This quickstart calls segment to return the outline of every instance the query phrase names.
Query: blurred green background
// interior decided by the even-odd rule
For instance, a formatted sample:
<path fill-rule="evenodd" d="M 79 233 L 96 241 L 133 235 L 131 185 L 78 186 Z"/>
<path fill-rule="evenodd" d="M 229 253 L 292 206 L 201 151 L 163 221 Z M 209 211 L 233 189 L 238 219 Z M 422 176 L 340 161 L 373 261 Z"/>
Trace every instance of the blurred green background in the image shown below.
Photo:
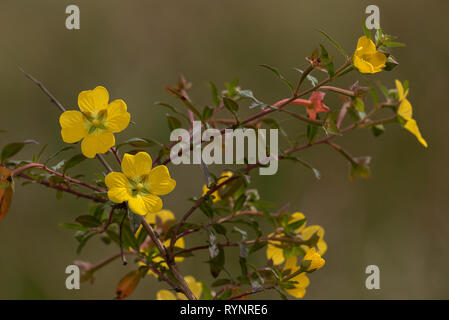
<path fill-rule="evenodd" d="M 277 176 L 260 176 L 254 171 L 253 180 L 264 200 L 274 202 L 278 210 L 290 201 L 291 211 L 302 211 L 310 223 L 325 227 L 329 250 L 325 255 L 326 267 L 310 276 L 311 282 L 305 299 L 431 299 L 449 299 L 449 256 L 448 175 L 447 122 L 449 112 L 447 95 L 448 81 L 448 29 L 446 15 L 449 10 L 448 1 L 319 1 L 268 0 L 188 1 L 53 1 L 2 0 L 0 4 L 0 31 L 2 40 L 0 89 L 1 103 L 0 128 L 8 132 L 0 135 L 0 144 L 32 138 L 49 145 L 46 156 L 62 147 L 57 109 L 39 89 L 19 72 L 20 67 L 40 79 L 63 104 L 74 108 L 79 91 L 102 85 L 108 89 L 112 99 L 123 98 L 136 124 L 117 136 L 118 142 L 136 136 L 168 141 L 169 132 L 165 124 L 165 109 L 154 105 L 155 100 L 178 104 L 163 90 L 163 86 L 174 84 L 181 72 L 193 83 L 192 98 L 200 106 L 212 103 L 207 82 L 212 81 L 223 89 L 223 83 L 238 77 L 243 88 L 251 88 L 261 100 L 271 102 L 287 97 L 288 91 L 271 73 L 257 66 L 262 63 L 276 66 L 293 81 L 298 75 L 292 67 L 305 68 L 305 58 L 320 43 L 324 43 L 340 65 L 342 57 L 315 29 L 324 29 L 341 43 L 347 52 L 354 51 L 368 4 L 377 4 L 381 11 L 381 25 L 387 33 L 397 35 L 408 47 L 393 49 L 401 64 L 392 72 L 373 76 L 391 88 L 395 79 L 410 80 L 411 90 L 409 97 L 414 107 L 414 114 L 429 145 L 428 150 L 421 147 L 413 136 L 398 126 L 388 126 L 384 135 L 374 139 L 369 130 L 357 131 L 335 141 L 357 156 L 372 155 L 373 178 L 349 182 L 347 162 L 327 146 L 317 146 L 299 155 L 322 171 L 323 178 L 319 181 L 304 167 L 281 161 Z M 93 285 L 83 284 L 78 292 L 65 289 L 65 267 L 78 259 L 95 263 L 117 252 L 117 246 L 106 246 L 98 239 L 90 241 L 80 256 L 75 256 L 76 242 L 71 231 L 57 226 L 61 222 L 70 222 L 77 216 L 88 211 L 88 203 L 68 195 L 57 202 L 54 191 L 34 184 L 22 187 L 18 183 L 10 212 L 0 224 L 0 299 L 111 299 L 119 279 L 133 267 L 123 267 L 118 260 L 99 272 Z M 170 172 L 177 181 L 177 190 L 164 198 L 165 206 L 179 218 L 188 207 L 187 197 L 200 194 L 203 180 L 199 166 L 170 166 Z M 197 259 L 188 259 L 180 265 L 182 272 L 210 283 L 206 254 L 200 254 Z M 149 276 L 139 286 L 131 297 L 138 299 L 154 299 L 156 291 L 165 286 Z M 81 13 L 81 30 L 65 29 L 65 7 L 70 4 L 79 5 Z M 381 273 L 381 290 L 366 290 L 364 269 L 371 264 L 379 266 Z M 305 127 L 298 121 L 277 115 L 279 121 L 296 134 Z M 102 169 L 96 161 L 85 162 L 76 170 L 89 172 Z M 207 235 L 200 234 L 186 240 L 188 246 L 204 242 Z M 357 78 L 354 72 L 337 83 L 346 88 Z M 24 158 L 38 152 L 40 146 L 30 146 L 18 158 Z M 328 94 L 326 104 L 339 108 L 339 100 Z M 278 298 L 277 294 L 269 293 L 256 296 L 260 298 Z M 203 215 L 196 211 L 193 221 L 204 221 Z M 253 259 L 253 263 L 264 263 L 264 254 Z M 231 250 L 227 257 L 237 257 L 237 252 Z M 217 175 L 220 169 L 211 167 Z"/>

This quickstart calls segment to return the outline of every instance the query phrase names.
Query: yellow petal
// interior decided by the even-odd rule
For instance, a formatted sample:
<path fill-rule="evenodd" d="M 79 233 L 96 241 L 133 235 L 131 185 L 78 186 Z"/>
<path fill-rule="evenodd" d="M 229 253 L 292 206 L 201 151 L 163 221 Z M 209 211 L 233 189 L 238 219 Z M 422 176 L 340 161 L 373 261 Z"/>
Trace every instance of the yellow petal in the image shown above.
<path fill-rule="evenodd" d="M 426 141 L 422 136 L 418 127 L 417 122 L 413 119 L 409 119 L 404 126 L 405 130 L 406 129 L 413 134 L 422 145 L 427 148 L 428 145 Z"/>
<path fill-rule="evenodd" d="M 408 93 L 408 89 L 407 92 L 404 92 L 404 89 L 402 84 L 399 80 L 395 80 L 396 88 L 397 88 L 399 101 L 401 101 L 406 98 L 406 97 Z"/>
<path fill-rule="evenodd" d="M 290 270 L 289 273 L 290 274 L 292 274 L 298 270 L 299 268 L 297 265 L 297 258 L 293 256 L 288 258 L 283 269 L 284 271 L 286 270 Z"/>
<path fill-rule="evenodd" d="M 321 240 L 324 236 L 325 232 L 323 228 L 321 226 L 317 225 L 311 225 L 313 226 L 309 226 L 303 229 L 301 233 L 302 238 L 306 241 L 310 239 L 311 238 L 313 234 L 317 233 L 317 235 Z"/>
<path fill-rule="evenodd" d="M 317 246 L 319 254 L 322 255 L 327 251 L 327 247 L 328 247 L 326 242 L 324 240 L 320 239 L 317 243 Z"/>
<path fill-rule="evenodd" d="M 305 219 L 305 217 L 303 213 L 299 212 L 296 212 L 292 214 L 290 220 L 289 218 L 289 223 L 292 223 L 301 220 Z M 304 224 L 300 227 L 295 230 L 295 233 L 299 233 L 301 230 L 305 228 L 306 224 L 306 222 L 304 222 Z"/>
<path fill-rule="evenodd" d="M 122 171 L 128 178 L 132 179 L 146 175 L 150 173 L 152 166 L 152 160 L 149 154 L 145 152 L 140 152 L 135 155 L 125 154 L 122 160 L 122 164 L 121 165 Z"/>
<path fill-rule="evenodd" d="M 108 106 L 107 109 L 107 118 L 106 127 L 111 131 L 115 133 L 123 131 L 129 124 L 130 120 L 130 115 L 127 111 L 126 103 L 123 100 L 120 99 L 112 101 Z"/>
<path fill-rule="evenodd" d="M 407 99 L 403 99 L 398 108 L 397 114 L 406 120 L 408 120 L 412 119 L 413 111 L 412 106 L 408 100 Z"/>
<path fill-rule="evenodd" d="M 148 190 L 152 193 L 156 195 L 165 195 L 169 193 L 174 189 L 176 185 L 176 181 L 171 178 L 167 167 L 163 165 L 160 165 L 151 170 L 147 180 L 149 184 Z"/>
<path fill-rule="evenodd" d="M 310 264 L 307 270 L 309 271 L 313 270 L 317 270 L 323 267 L 325 263 L 325 260 L 321 257 L 319 253 L 317 253 L 315 248 L 311 248 L 306 254 L 303 259 L 305 261 L 310 261 Z"/>
<path fill-rule="evenodd" d="M 216 202 L 220 200 L 220 198 L 218 190 L 214 191 L 211 195 L 212 196 L 214 196 L 213 202 Z M 203 185 L 203 191 L 202 196 L 206 195 L 207 193 L 210 189 L 205 185 Z"/>
<path fill-rule="evenodd" d="M 147 209 L 147 212 L 152 213 L 159 211 L 162 209 L 162 201 L 158 196 L 151 194 L 143 196 L 142 197 L 142 198 L 144 202 Z"/>
<path fill-rule="evenodd" d="M 109 98 L 109 94 L 107 90 L 101 86 L 94 88 L 96 89 L 83 91 L 79 94 L 78 99 L 78 103 L 80 110 L 84 113 L 90 113 L 96 110 L 106 109 L 108 104 Z"/>
<path fill-rule="evenodd" d="M 135 213 L 141 215 L 145 215 L 149 213 L 149 211 L 148 211 L 145 203 L 141 196 L 137 196 L 135 197 L 131 197 L 128 201 L 129 208 Z"/>
<path fill-rule="evenodd" d="M 376 46 L 372 40 L 365 36 L 363 36 L 358 39 L 358 41 L 356 50 L 356 54 L 359 55 L 363 55 L 372 54 L 376 53 Z"/>
<path fill-rule="evenodd" d="M 175 217 L 173 213 L 169 210 L 163 210 L 159 211 L 154 214 L 149 214 L 145 217 L 146 221 L 150 224 L 156 224 L 157 218 L 164 224 L 169 221 L 171 220 L 175 220 Z"/>
<path fill-rule="evenodd" d="M 286 289 L 285 291 L 289 294 L 297 298 L 301 298 L 305 295 L 306 291 L 306 289 L 309 285 L 310 284 L 310 280 L 309 279 L 305 273 L 300 273 L 300 274 L 292 278 L 291 281 L 295 281 L 297 282 L 294 289 Z"/>
<path fill-rule="evenodd" d="M 374 69 L 372 65 L 365 60 L 361 58 L 356 55 L 354 55 L 353 58 L 353 63 L 356 68 L 362 73 L 374 73 Z"/>
<path fill-rule="evenodd" d="M 373 73 L 380 72 L 386 65 L 387 58 L 386 57 L 384 54 L 380 52 L 376 52 L 375 54 L 371 55 L 370 55 L 366 58 L 367 62 L 371 64 L 373 67 Z"/>
<path fill-rule="evenodd" d="M 112 202 L 119 203 L 126 201 L 131 197 L 131 193 L 129 187 L 129 181 L 123 173 L 117 172 L 111 172 L 105 177 L 105 182 L 108 188 L 108 197 Z"/>
<path fill-rule="evenodd" d="M 283 253 L 283 249 L 275 246 L 271 244 L 268 244 L 267 247 L 266 253 L 267 259 L 271 259 L 272 260 L 274 265 L 278 265 L 283 263 L 285 260 Z"/>
<path fill-rule="evenodd" d="M 184 279 L 194 295 L 199 299 L 202 293 L 202 283 L 198 281 L 197 282 L 193 276 L 185 276 Z"/>
<path fill-rule="evenodd" d="M 106 153 L 109 149 L 115 145 L 115 140 L 114 135 L 110 132 L 102 132 L 104 133 L 87 135 L 83 140 L 81 146 L 82 153 L 88 158 L 94 158 L 96 154 L 101 154 Z"/>
<path fill-rule="evenodd" d="M 161 290 L 157 292 L 157 300 L 176 300 L 176 297 L 171 291 L 167 290 Z"/>
<path fill-rule="evenodd" d="M 71 111 L 66 111 L 60 116 L 59 121 L 62 129 L 61 134 L 64 142 L 69 143 L 74 143 L 79 141 L 85 137 L 87 133 L 85 126 L 85 120 L 83 115 L 79 112 L 74 110 L 69 110 Z"/>

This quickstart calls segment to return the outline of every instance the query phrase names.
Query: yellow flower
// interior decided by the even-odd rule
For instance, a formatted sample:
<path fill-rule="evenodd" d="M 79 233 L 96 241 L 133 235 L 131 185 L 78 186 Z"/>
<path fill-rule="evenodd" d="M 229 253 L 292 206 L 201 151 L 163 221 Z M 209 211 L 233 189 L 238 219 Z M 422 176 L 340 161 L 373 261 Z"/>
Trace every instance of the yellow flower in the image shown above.
<path fill-rule="evenodd" d="M 230 171 L 225 171 L 227 172 L 223 172 L 217 182 L 217 184 L 221 183 L 225 179 L 232 177 L 233 173 Z M 219 194 L 219 190 L 215 190 L 211 195 L 214 196 L 213 202 L 216 202 L 222 199 L 220 197 Z M 203 185 L 203 192 L 202 196 L 204 196 L 209 190 L 209 188 L 205 185 Z"/>
<path fill-rule="evenodd" d="M 325 261 L 318 252 L 317 253 L 315 248 L 311 248 L 306 254 L 303 259 L 303 261 L 310 261 L 310 264 L 308 268 L 307 267 L 307 271 L 317 270 L 323 267 L 325 263 Z"/>
<path fill-rule="evenodd" d="M 119 203 L 127 201 L 130 208 L 134 213 L 141 215 L 158 212 L 162 209 L 162 200 L 157 196 L 169 194 L 175 187 L 176 181 L 171 178 L 167 167 L 163 165 L 152 168 L 152 158 L 145 152 L 140 152 L 135 155 L 125 154 L 122 160 L 121 168 L 123 173 L 119 172 L 111 172 L 106 176 L 105 181 L 108 188 L 108 197 L 112 202 Z"/>
<path fill-rule="evenodd" d="M 60 116 L 61 134 L 64 142 L 69 143 L 74 143 L 82 140 L 81 147 L 82 153 L 89 158 L 93 158 L 98 153 L 106 153 L 109 149 L 115 145 L 115 139 L 113 133 L 121 132 L 127 127 L 130 121 L 130 115 L 127 111 L 126 103 L 122 99 L 115 100 L 109 103 L 109 93 L 104 87 L 99 86 L 94 89 L 83 91 L 78 95 L 78 105 L 81 112 L 74 110 L 66 111 Z"/>
<path fill-rule="evenodd" d="M 295 230 L 295 233 L 301 236 L 301 238 L 305 241 L 309 240 L 315 233 L 319 238 L 316 245 L 318 249 L 320 254 L 323 255 L 327 250 L 327 244 L 324 240 L 324 236 L 325 232 L 323 228 L 318 225 L 314 225 L 306 227 L 306 222 L 302 226 Z M 283 249 L 277 246 L 281 243 L 278 241 L 271 241 L 267 246 L 266 254 L 267 258 L 272 260 L 274 265 L 278 265 L 282 264 L 285 260 Z M 288 223 L 292 223 L 301 220 L 306 218 L 301 212 L 296 212 L 291 215 L 291 217 Z M 300 246 L 307 252 L 310 248 L 304 244 Z M 282 233 L 278 236 L 284 236 Z"/>
<path fill-rule="evenodd" d="M 358 39 L 357 47 L 355 52 L 353 56 L 353 62 L 355 67 L 362 73 L 376 73 L 381 71 L 386 66 L 386 62 L 387 58 L 384 54 L 376 50 L 376 45 L 367 36 L 363 36 Z"/>
<path fill-rule="evenodd" d="M 422 136 L 416 121 L 412 117 L 413 113 L 413 109 L 411 104 L 406 98 L 408 91 L 404 92 L 404 89 L 402 84 L 399 80 L 395 80 L 396 88 L 397 88 L 398 96 L 400 103 L 399 108 L 398 106 L 397 114 L 405 120 L 403 127 L 414 135 L 421 144 L 425 147 L 429 146 L 426 141 Z"/>
<path fill-rule="evenodd" d="M 198 299 L 201 297 L 202 291 L 202 283 L 198 281 L 197 282 L 193 276 L 187 276 L 183 278 L 192 292 Z M 178 299 L 183 300 L 187 300 L 187 298 L 184 294 L 180 293 L 177 293 L 176 295 L 172 292 L 168 290 L 161 290 L 157 292 L 157 300 L 174 300 Z"/>
<path fill-rule="evenodd" d="M 305 296 L 306 290 L 310 283 L 310 281 L 307 276 L 306 273 L 303 272 L 290 279 L 290 281 L 295 281 L 298 283 L 294 284 L 294 288 L 289 289 L 285 289 L 285 292 L 297 298 L 301 298 Z M 289 274 L 292 274 L 299 270 L 299 268 L 296 264 L 296 260 L 297 261 L 296 257 L 290 257 L 287 261 L 283 269 L 284 271 L 289 270 Z"/>

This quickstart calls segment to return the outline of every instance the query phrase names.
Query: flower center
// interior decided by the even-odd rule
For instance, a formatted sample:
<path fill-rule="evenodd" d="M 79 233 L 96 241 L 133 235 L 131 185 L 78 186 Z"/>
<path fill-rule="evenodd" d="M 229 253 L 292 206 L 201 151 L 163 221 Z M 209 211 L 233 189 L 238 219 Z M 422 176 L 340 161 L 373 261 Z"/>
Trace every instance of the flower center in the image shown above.
<path fill-rule="evenodd" d="M 87 121 L 86 122 L 86 127 L 88 131 L 89 134 L 99 134 L 106 130 L 107 130 L 106 123 L 107 114 L 107 110 L 102 110 L 100 111 L 95 111 L 91 113 L 87 114 L 84 114 L 85 117 Z"/>
<path fill-rule="evenodd" d="M 145 186 L 143 182 L 139 179 L 141 181 L 136 181 L 130 180 L 130 187 L 132 195 L 133 196 L 135 197 L 139 195 L 145 195 L 149 193 Z"/>

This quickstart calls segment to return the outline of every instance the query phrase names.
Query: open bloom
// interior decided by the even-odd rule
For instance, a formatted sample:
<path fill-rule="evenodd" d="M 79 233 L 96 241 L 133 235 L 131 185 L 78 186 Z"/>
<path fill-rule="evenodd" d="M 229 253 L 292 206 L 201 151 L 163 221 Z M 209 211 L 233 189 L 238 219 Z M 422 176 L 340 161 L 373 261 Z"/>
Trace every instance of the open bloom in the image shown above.
<path fill-rule="evenodd" d="M 152 158 L 145 152 L 140 152 L 135 155 L 125 154 L 122 160 L 121 168 L 123 173 L 119 172 L 111 172 L 106 176 L 105 181 L 108 188 L 108 197 L 112 202 L 119 203 L 127 201 L 130 208 L 134 213 L 141 215 L 145 215 L 149 213 L 154 213 L 162 209 L 162 201 L 159 196 L 169 194 L 175 187 L 176 181 L 171 178 L 167 167 L 163 165 L 152 168 Z"/>
<path fill-rule="evenodd" d="M 322 112 L 327 112 L 331 109 L 323 103 L 324 98 L 326 93 L 317 91 L 313 92 L 309 100 L 297 98 L 288 104 L 295 105 L 300 105 L 306 107 L 306 111 L 311 119 L 316 119 L 316 114 Z M 276 102 L 272 107 L 277 107 L 282 104 L 289 100 L 284 98 L 283 100 Z"/>
<path fill-rule="evenodd" d="M 362 73 L 376 73 L 381 71 L 386 65 L 387 58 L 383 53 L 376 50 L 376 46 L 370 38 L 363 36 L 358 39 L 357 47 L 353 56 L 353 63 L 356 68 Z"/>
<path fill-rule="evenodd" d="M 321 256 L 316 250 L 315 248 L 311 248 L 311 249 L 307 251 L 306 255 L 304 256 L 303 261 L 310 261 L 310 265 L 308 266 L 307 271 L 317 270 L 323 267 L 325 263 L 325 261 Z"/>
<path fill-rule="evenodd" d="M 222 182 L 226 179 L 232 177 L 233 173 L 230 171 L 225 171 L 227 172 L 223 172 L 217 182 L 217 184 L 221 183 Z M 216 190 L 210 195 L 214 196 L 213 202 L 216 202 L 222 199 L 220 197 L 219 194 L 219 190 Z M 204 196 L 210 189 L 205 185 L 203 185 L 203 192 L 202 196 Z"/>
<path fill-rule="evenodd" d="M 398 106 L 397 114 L 405 120 L 403 127 L 414 135 L 421 144 L 425 147 L 429 146 L 426 141 L 422 136 L 416 121 L 412 117 L 413 113 L 413 109 L 411 104 L 406 98 L 408 91 L 404 92 L 404 89 L 402 84 L 399 80 L 395 80 L 396 88 L 397 88 L 398 96 L 400 103 L 399 108 Z"/>
<path fill-rule="evenodd" d="M 306 273 L 303 272 L 290 279 L 290 281 L 295 281 L 294 288 L 286 289 L 285 290 L 287 293 L 297 298 L 301 298 L 305 296 L 306 290 L 310 283 L 310 281 L 307 276 Z M 296 257 L 290 257 L 286 262 L 286 263 L 283 269 L 284 271 L 289 270 L 289 274 L 292 274 L 296 272 L 301 268 L 296 265 L 297 260 Z"/>
<path fill-rule="evenodd" d="M 202 291 L 202 283 L 198 281 L 197 282 L 193 276 L 187 276 L 183 278 L 192 292 L 198 299 L 201 297 Z M 157 300 L 176 300 L 178 299 L 183 300 L 187 300 L 187 297 L 182 293 L 176 293 L 176 296 L 172 291 L 166 290 L 161 290 L 157 292 Z"/>
<path fill-rule="evenodd" d="M 301 236 L 302 240 L 307 241 L 315 234 L 319 237 L 316 245 L 321 256 L 327 251 L 327 244 L 324 240 L 324 236 L 325 232 L 321 226 L 317 225 L 307 226 L 305 222 L 302 226 L 295 230 L 295 233 Z M 267 246 L 266 254 L 267 258 L 272 260 L 274 265 L 278 265 L 282 264 L 285 260 L 284 252 L 283 248 L 279 247 L 281 243 L 278 241 L 270 241 Z M 289 222 L 290 223 L 304 219 L 306 218 L 301 212 L 296 212 L 291 215 Z M 307 253 L 310 249 L 308 246 L 303 244 L 301 247 Z M 278 236 L 284 236 L 282 233 Z"/>
<path fill-rule="evenodd" d="M 60 116 L 61 134 L 64 142 L 69 143 L 74 143 L 82 140 L 81 147 L 82 153 L 89 158 L 93 158 L 98 153 L 106 153 L 109 149 L 115 145 L 115 139 L 113 133 L 121 132 L 127 127 L 130 121 L 130 115 L 127 111 L 126 103 L 122 99 L 115 100 L 109 103 L 109 93 L 104 87 L 99 86 L 94 89 L 83 91 L 78 95 L 78 104 L 80 111 L 72 110 L 66 111 Z"/>

